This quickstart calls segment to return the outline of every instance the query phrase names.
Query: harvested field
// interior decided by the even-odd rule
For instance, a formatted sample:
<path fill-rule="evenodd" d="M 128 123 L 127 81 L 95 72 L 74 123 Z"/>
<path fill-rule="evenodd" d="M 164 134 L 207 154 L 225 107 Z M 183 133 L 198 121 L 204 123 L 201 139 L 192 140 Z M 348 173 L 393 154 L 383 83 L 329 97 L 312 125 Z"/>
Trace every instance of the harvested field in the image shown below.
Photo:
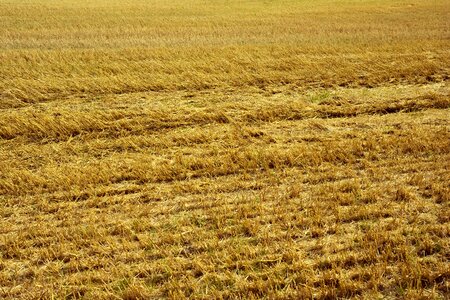
<path fill-rule="evenodd" d="M 354 1 L 332 0 L 304 1 L 131 1 L 0 0 L 0 298 L 11 299 L 262 299 L 448 299 L 450 295 L 450 25 L 450 5 L 445 1 Z"/>

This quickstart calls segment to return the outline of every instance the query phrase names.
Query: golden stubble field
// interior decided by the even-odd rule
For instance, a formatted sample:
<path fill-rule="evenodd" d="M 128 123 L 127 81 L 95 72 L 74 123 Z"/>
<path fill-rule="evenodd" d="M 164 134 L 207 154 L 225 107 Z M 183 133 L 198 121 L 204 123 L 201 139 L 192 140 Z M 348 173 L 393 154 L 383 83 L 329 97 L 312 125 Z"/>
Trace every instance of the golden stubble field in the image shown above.
<path fill-rule="evenodd" d="M 450 291 L 450 4 L 445 0 L 423 1 L 352 0 L 282 1 L 138 1 L 0 0 L 0 299 L 256 299 L 449 299 Z"/>

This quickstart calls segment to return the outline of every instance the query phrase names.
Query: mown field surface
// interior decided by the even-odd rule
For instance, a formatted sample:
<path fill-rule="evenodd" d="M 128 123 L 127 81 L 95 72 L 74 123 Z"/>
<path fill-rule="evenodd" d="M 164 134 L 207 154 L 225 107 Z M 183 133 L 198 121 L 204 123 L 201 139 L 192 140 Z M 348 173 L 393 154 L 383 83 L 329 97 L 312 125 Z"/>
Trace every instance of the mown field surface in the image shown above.
<path fill-rule="evenodd" d="M 447 1 L 328 0 L 308 1 L 138 1 L 0 0 L 0 298 L 9 299 L 222 299 L 327 299 L 346 298 L 369 299 L 449 299 L 450 293 L 450 7 Z"/>

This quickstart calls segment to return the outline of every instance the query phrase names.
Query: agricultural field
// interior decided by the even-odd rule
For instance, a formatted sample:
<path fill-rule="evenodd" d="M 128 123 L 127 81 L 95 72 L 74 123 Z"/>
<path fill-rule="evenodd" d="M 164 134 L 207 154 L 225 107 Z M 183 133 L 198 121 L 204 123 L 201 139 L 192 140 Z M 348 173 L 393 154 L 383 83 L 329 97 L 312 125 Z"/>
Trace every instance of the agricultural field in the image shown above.
<path fill-rule="evenodd" d="M 422 299 L 450 299 L 450 3 L 446 0 L 225 0 L 128 0 L 0 0 L 0 299 Z"/>

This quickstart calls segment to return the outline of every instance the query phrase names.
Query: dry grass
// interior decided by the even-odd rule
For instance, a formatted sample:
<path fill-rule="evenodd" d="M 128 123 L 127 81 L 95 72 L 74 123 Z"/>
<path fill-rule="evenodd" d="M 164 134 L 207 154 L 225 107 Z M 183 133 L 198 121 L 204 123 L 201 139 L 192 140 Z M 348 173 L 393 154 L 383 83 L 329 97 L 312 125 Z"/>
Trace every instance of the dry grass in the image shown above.
<path fill-rule="evenodd" d="M 220 298 L 315 299 L 359 298 L 447 299 L 450 295 L 450 170 L 449 5 L 444 1 L 280 1 L 127 1 L 4 1 L 0 1 L 0 299 L 87 299 Z"/>

